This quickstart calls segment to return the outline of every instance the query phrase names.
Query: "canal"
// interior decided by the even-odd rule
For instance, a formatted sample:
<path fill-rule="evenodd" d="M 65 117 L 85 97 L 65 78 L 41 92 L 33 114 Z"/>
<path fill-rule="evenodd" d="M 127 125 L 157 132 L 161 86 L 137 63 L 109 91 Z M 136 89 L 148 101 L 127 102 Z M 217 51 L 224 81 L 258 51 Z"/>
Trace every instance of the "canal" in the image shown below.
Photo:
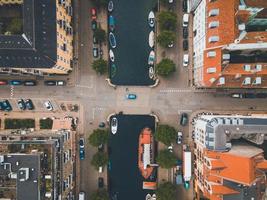
<path fill-rule="evenodd" d="M 113 50 L 115 59 L 114 63 L 116 67 L 115 74 L 111 67 L 111 63 L 109 67 L 111 83 L 117 85 L 131 85 L 142 86 L 153 85 L 155 82 L 155 80 L 149 78 L 149 73 L 148 58 L 151 48 L 149 47 L 148 40 L 149 33 L 152 29 L 148 26 L 148 15 L 151 10 L 156 7 L 156 0 L 113 0 L 114 4 L 114 9 L 111 14 L 115 20 L 115 27 L 114 34 L 116 38 L 117 47 Z"/>
<path fill-rule="evenodd" d="M 109 189 L 111 200 L 144 200 L 147 193 L 153 194 L 153 191 L 149 190 L 143 190 L 142 188 L 143 178 L 140 173 L 138 167 L 138 140 L 139 134 L 143 128 L 148 127 L 152 129 L 154 134 L 155 128 L 155 118 L 151 116 L 145 115 L 117 115 L 111 117 L 116 117 L 118 121 L 118 129 L 116 134 L 114 135 L 110 132 L 109 151 L 109 156 L 110 164 L 108 174 L 108 181 Z"/>

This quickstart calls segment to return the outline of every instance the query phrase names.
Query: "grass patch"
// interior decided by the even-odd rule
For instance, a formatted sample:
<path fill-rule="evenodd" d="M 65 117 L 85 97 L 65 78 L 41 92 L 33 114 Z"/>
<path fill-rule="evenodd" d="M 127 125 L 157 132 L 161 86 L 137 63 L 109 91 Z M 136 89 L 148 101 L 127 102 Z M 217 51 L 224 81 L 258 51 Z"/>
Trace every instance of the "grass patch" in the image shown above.
<path fill-rule="evenodd" d="M 45 119 L 40 119 L 40 129 L 52 129 L 53 124 L 53 120 L 51 118 L 47 118 Z"/>
<path fill-rule="evenodd" d="M 20 129 L 31 128 L 35 128 L 35 120 L 33 119 L 5 119 L 5 129 Z"/>

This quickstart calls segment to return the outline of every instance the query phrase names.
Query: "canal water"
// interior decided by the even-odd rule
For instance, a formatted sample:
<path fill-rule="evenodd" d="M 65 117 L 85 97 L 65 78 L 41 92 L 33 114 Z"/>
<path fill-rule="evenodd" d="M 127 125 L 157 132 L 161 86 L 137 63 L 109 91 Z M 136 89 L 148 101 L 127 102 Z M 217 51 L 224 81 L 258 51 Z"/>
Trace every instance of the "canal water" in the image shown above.
<path fill-rule="evenodd" d="M 140 173 L 138 167 L 138 140 L 139 134 L 144 127 L 148 127 L 152 129 L 154 134 L 155 128 L 155 118 L 151 116 L 145 115 L 117 115 L 115 116 L 118 120 L 118 129 L 116 134 L 114 135 L 110 132 L 110 138 L 108 150 L 109 150 L 109 157 L 110 163 L 108 171 L 108 180 L 110 196 L 110 200 L 144 200 L 147 193 L 153 194 L 153 191 L 149 190 L 143 190 L 142 188 L 143 178 Z"/>
<path fill-rule="evenodd" d="M 114 9 L 111 15 L 115 18 L 115 29 L 114 34 L 116 38 L 117 46 L 113 51 L 114 53 L 116 69 L 116 73 L 113 73 L 110 64 L 110 78 L 112 83 L 116 85 L 134 85 L 141 86 L 152 85 L 156 82 L 149 78 L 149 73 L 148 58 L 150 50 L 151 50 L 148 44 L 148 39 L 149 33 L 152 29 L 148 26 L 148 15 L 151 10 L 156 7 L 156 0 L 113 0 L 114 4 Z"/>

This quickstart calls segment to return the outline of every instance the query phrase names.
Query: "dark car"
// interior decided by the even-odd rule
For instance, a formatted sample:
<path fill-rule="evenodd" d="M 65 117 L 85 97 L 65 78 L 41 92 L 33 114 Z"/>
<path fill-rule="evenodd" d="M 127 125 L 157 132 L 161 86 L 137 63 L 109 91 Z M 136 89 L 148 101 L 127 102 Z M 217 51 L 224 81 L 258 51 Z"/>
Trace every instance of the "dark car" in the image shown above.
<path fill-rule="evenodd" d="M 103 188 L 104 186 L 104 179 L 101 177 L 99 177 L 98 180 L 98 186 L 99 188 Z"/>
<path fill-rule="evenodd" d="M 50 80 L 46 81 L 44 81 L 44 84 L 48 86 L 55 86 L 56 85 L 56 81 Z"/>
<path fill-rule="evenodd" d="M 183 10 L 183 12 L 187 12 L 188 8 L 188 2 L 187 1 L 189 0 L 183 0 L 183 6 L 182 4 Z"/>
<path fill-rule="evenodd" d="M 25 110 L 26 109 L 26 105 L 23 99 L 19 99 L 17 102 L 18 106 L 20 110 Z"/>
<path fill-rule="evenodd" d="M 79 143 L 80 152 L 79 150 L 80 154 L 79 152 L 80 158 L 80 160 L 84 160 L 85 156 L 85 151 L 84 147 L 85 149 L 84 143 L 85 145 L 84 138 L 80 138 Z"/>
<path fill-rule="evenodd" d="M 93 31 L 97 29 L 97 22 L 94 20 L 92 20 L 91 25 Z"/>
<path fill-rule="evenodd" d="M 26 99 L 25 102 L 26 108 L 29 110 L 33 110 L 34 108 L 34 107 L 33 103 L 31 99 Z"/>
<path fill-rule="evenodd" d="M 96 8 L 91 8 L 91 18 L 92 20 L 96 20 L 97 16 Z"/>
<path fill-rule="evenodd" d="M 180 121 L 180 125 L 185 126 L 187 125 L 188 121 L 188 117 L 187 113 L 182 113 Z"/>
<path fill-rule="evenodd" d="M 5 111 L 12 111 L 12 109 L 11 105 L 8 100 L 4 100 L 2 103 L 4 110 Z"/>
<path fill-rule="evenodd" d="M 188 50 L 188 40 L 183 40 L 183 50 L 186 51 Z"/>
<path fill-rule="evenodd" d="M 24 83 L 25 86 L 33 86 L 37 85 L 36 81 L 34 80 L 26 80 Z"/>
<path fill-rule="evenodd" d="M 98 41 L 95 35 L 93 35 L 93 44 L 98 44 Z"/>
<path fill-rule="evenodd" d="M 19 80 L 12 80 L 8 83 L 11 85 L 22 85 L 23 83 L 23 81 Z"/>
<path fill-rule="evenodd" d="M 188 38 L 188 28 L 187 27 L 183 27 L 183 38 L 186 39 Z"/>
<path fill-rule="evenodd" d="M 98 58 L 99 54 L 99 51 L 97 47 L 93 47 L 93 56 L 94 58 Z"/>

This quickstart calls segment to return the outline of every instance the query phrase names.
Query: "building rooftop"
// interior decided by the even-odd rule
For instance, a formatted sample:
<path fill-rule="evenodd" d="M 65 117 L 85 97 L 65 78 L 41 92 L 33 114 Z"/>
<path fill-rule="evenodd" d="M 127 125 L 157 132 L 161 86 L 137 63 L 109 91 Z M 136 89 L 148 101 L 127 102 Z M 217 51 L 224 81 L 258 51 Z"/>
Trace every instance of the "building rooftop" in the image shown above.
<path fill-rule="evenodd" d="M 56 64 L 57 58 L 57 43 L 56 39 L 57 35 L 56 28 L 56 1 L 38 0 L 24 0 L 23 5 L 23 34 L 19 35 L 0 35 L 0 67 L 4 67 L 7 68 L 11 67 L 22 68 L 52 68 Z"/>

